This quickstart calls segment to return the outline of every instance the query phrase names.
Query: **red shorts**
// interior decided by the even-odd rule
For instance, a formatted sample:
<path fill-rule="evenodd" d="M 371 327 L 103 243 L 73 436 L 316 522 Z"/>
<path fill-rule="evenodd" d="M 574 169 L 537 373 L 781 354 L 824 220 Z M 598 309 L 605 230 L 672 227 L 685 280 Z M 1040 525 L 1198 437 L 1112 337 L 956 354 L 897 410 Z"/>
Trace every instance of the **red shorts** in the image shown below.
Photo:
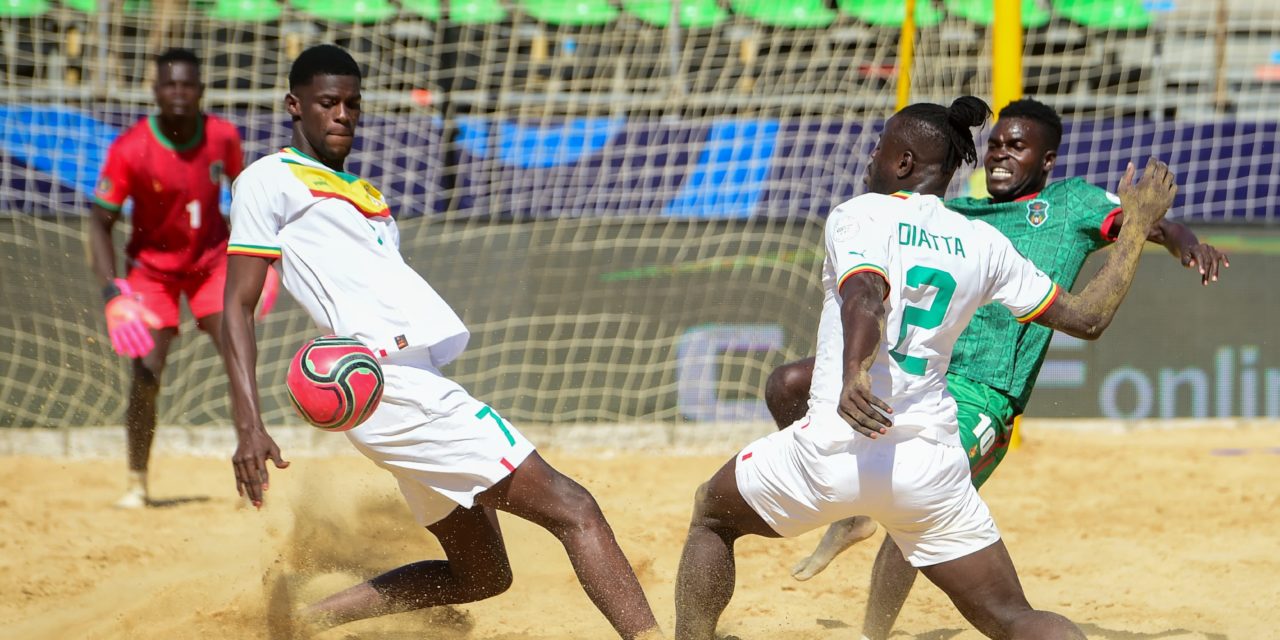
<path fill-rule="evenodd" d="M 180 276 L 162 274 L 139 264 L 129 271 L 127 280 L 134 293 L 139 296 L 142 304 L 161 319 L 161 328 L 178 327 L 180 323 L 179 296 L 186 295 L 191 313 L 198 319 L 222 312 L 223 308 L 223 296 L 226 274 L 226 259 L 215 260 L 210 270 L 193 272 Z"/>

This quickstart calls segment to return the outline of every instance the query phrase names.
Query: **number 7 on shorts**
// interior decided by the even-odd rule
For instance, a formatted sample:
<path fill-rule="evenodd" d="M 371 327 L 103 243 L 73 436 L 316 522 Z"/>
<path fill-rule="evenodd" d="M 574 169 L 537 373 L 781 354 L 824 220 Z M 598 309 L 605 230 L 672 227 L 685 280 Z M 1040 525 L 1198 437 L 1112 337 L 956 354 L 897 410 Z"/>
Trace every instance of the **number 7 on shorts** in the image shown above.
<path fill-rule="evenodd" d="M 483 421 L 486 416 L 492 418 L 507 439 L 510 445 L 514 446 L 516 442 L 506 424 L 496 411 L 487 405 L 484 405 L 475 417 Z"/>

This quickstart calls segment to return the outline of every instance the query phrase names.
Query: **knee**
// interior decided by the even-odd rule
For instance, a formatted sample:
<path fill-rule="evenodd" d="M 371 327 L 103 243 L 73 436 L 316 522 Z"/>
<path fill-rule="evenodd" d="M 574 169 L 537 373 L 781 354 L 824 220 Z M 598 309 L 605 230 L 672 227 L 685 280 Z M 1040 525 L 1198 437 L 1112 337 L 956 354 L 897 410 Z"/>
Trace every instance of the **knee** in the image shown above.
<path fill-rule="evenodd" d="M 513 576 L 509 563 L 504 561 L 497 563 L 487 569 L 483 575 L 473 575 L 465 586 L 468 593 L 468 599 L 472 601 L 481 600 L 497 596 L 507 591 L 513 583 Z"/>
<path fill-rule="evenodd" d="M 554 493 L 558 505 L 557 514 L 550 523 L 548 529 L 558 538 L 578 533 L 609 529 L 602 511 L 590 492 L 577 483 L 566 477 L 557 486 Z"/>
<path fill-rule="evenodd" d="M 765 388 L 765 402 L 771 414 L 780 427 L 785 427 L 801 417 L 806 404 L 811 379 L 806 369 L 797 362 L 778 366 L 768 377 Z"/>
<path fill-rule="evenodd" d="M 714 523 L 713 519 L 708 517 L 708 511 L 709 499 L 711 488 L 711 483 L 709 481 L 702 484 L 695 490 L 693 512 L 691 520 L 691 527 L 711 527 Z"/>
<path fill-rule="evenodd" d="M 151 394 L 158 393 L 163 369 L 163 363 L 149 363 L 144 359 L 138 359 L 134 361 L 133 370 L 133 382 L 135 389 Z"/>

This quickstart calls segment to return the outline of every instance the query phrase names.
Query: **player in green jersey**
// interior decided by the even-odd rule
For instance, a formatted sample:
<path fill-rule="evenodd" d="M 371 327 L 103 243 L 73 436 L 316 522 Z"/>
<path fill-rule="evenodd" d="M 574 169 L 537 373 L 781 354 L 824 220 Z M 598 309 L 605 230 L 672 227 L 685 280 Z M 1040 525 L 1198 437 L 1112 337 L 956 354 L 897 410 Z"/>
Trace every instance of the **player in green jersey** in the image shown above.
<path fill-rule="evenodd" d="M 1063 132 L 1060 116 L 1045 104 L 1030 99 L 1014 101 L 1003 109 L 990 137 L 984 159 L 989 198 L 959 198 L 946 202 L 950 209 L 992 225 L 1009 238 L 1016 248 L 1063 288 L 1072 286 L 1089 254 L 1110 244 L 1124 223 L 1117 196 L 1078 177 L 1048 184 Z M 1024 410 L 1049 346 L 1052 330 L 1034 323 L 1019 324 L 1008 311 L 995 304 L 980 308 L 956 344 L 948 371 L 948 390 L 957 402 L 961 441 L 969 457 L 973 483 L 979 489 L 1003 459 L 1008 447 L 1014 421 Z M 908 564 L 892 541 L 886 536 L 873 566 L 863 636 L 871 640 L 887 638 L 918 572 Z M 780 430 L 805 416 L 814 360 L 810 358 L 781 366 L 771 374 L 766 387 L 766 403 Z M 1226 256 L 1210 245 L 1200 243 L 1190 228 L 1164 219 L 1149 235 L 1149 241 L 1165 246 L 1184 266 L 1196 269 L 1204 285 L 1217 280 L 1221 268 L 1229 265 Z M 836 555 L 877 531 L 873 520 L 861 516 L 832 524 L 815 552 L 794 567 L 793 576 L 804 581 L 823 570 Z M 1089 340 L 1099 338 L 1100 332 L 1076 335 Z"/>

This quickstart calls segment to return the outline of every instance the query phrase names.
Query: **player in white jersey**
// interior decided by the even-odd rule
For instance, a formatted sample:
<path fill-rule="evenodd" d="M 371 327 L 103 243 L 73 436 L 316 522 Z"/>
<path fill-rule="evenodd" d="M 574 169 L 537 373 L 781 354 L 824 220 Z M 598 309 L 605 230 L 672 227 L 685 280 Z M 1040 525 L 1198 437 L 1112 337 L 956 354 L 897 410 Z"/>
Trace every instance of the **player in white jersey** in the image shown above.
<path fill-rule="evenodd" d="M 305 50 L 292 65 L 286 107 L 293 120 L 292 147 L 254 162 L 234 183 L 224 325 L 226 365 L 230 378 L 238 445 L 233 461 L 239 491 L 260 507 L 267 487 L 267 459 L 280 469 L 289 466 L 261 422 L 255 372 L 256 358 L 252 315 L 269 263 L 279 260 L 285 286 L 324 332 L 352 336 L 369 346 L 381 359 L 385 383 L 381 405 L 366 423 L 346 433 L 358 450 L 394 476 L 416 519 L 438 538 L 447 559 L 423 561 L 399 567 L 302 609 L 271 617 L 272 638 L 305 636 L 354 620 L 427 607 L 476 601 L 504 592 L 513 579 L 495 511 L 505 511 L 544 527 L 563 543 L 584 590 L 622 638 L 659 637 L 658 626 L 635 575 L 591 493 L 547 464 L 518 430 L 439 371 L 465 348 L 469 332 L 451 308 L 401 257 L 397 227 L 382 194 L 368 182 L 343 170 L 360 115 L 360 70 L 352 58 L 337 46 L 321 45 Z"/>
<path fill-rule="evenodd" d="M 790 537 L 853 515 L 869 515 L 882 524 L 909 561 L 944 591 L 975 628 L 992 638 L 1052 640 L 1085 638 L 1078 628 L 1060 615 L 1030 608 L 991 515 L 969 480 L 968 463 L 958 439 L 955 402 L 946 392 L 945 375 L 953 344 L 978 306 L 996 300 L 1020 318 L 1074 333 L 1108 324 L 1131 282 L 1147 231 L 1163 216 L 1177 191 L 1167 167 L 1153 159 L 1136 187 L 1131 165 L 1119 192 L 1129 221 L 1104 267 L 1078 297 L 1062 291 L 993 228 L 945 209 L 940 199 L 960 162 L 977 159 L 970 127 L 982 125 L 991 112 L 981 100 L 966 95 L 948 108 L 929 104 L 912 105 L 890 118 L 868 166 L 868 193 L 838 206 L 826 221 L 825 295 L 809 411 L 803 420 L 746 446 L 699 489 L 677 579 L 676 640 L 710 640 L 735 587 L 733 544 L 741 536 Z"/>

